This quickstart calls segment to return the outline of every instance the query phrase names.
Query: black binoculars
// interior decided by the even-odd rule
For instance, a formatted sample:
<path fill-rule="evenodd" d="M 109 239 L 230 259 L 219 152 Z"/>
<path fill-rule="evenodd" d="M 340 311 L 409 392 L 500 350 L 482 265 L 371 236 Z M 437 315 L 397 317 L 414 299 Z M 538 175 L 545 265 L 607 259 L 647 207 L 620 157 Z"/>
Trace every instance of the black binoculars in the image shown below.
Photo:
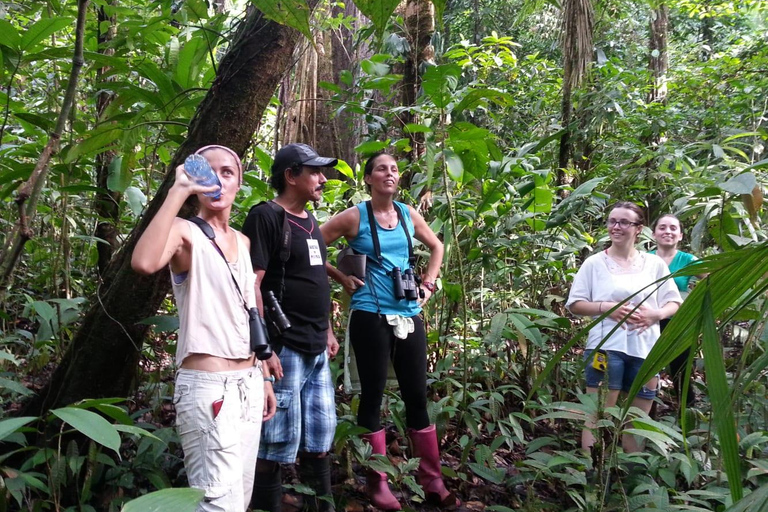
<path fill-rule="evenodd" d="M 420 276 L 415 276 L 412 269 L 408 268 L 402 273 L 400 267 L 394 267 L 390 273 L 393 281 L 394 289 L 394 293 L 396 300 L 416 300 L 424 297 L 423 290 L 418 286 L 422 283 Z"/>
<path fill-rule="evenodd" d="M 266 317 L 274 334 L 279 335 L 292 327 L 290 322 L 284 313 L 278 301 L 275 296 L 273 291 L 268 290 L 263 293 L 263 305 Z"/>
<path fill-rule="evenodd" d="M 256 355 L 257 359 L 262 360 L 268 360 L 272 355 L 272 350 L 269 343 L 269 339 L 266 328 L 266 325 L 257 308 L 251 308 L 248 310 L 250 334 L 250 345 L 251 349 Z"/>

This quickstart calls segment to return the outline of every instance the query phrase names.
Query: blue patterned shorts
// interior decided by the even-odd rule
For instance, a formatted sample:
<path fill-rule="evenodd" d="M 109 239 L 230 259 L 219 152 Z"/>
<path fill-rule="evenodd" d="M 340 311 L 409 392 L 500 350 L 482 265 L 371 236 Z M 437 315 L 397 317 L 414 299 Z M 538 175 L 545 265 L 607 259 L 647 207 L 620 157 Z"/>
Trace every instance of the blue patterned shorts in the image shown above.
<path fill-rule="evenodd" d="M 336 414 L 334 390 L 326 351 L 318 355 L 303 354 L 284 346 L 279 355 L 284 374 L 283 378 L 275 382 L 274 388 L 277 404 L 276 416 L 263 424 L 259 458 L 282 463 L 295 463 L 298 452 L 321 453 L 331 450 L 336 427 Z"/>

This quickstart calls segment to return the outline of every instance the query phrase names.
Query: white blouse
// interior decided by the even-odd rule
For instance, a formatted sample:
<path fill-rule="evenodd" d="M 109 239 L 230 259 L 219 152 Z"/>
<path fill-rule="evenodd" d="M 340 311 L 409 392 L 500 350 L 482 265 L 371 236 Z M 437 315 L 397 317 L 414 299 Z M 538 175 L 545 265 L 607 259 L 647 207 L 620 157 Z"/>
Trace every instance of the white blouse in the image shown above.
<path fill-rule="evenodd" d="M 666 264 L 658 255 L 638 252 L 631 264 L 630 268 L 623 268 L 607 255 L 605 250 L 586 259 L 576 274 L 566 305 L 570 311 L 570 306 L 578 301 L 599 302 L 619 302 L 638 292 L 629 303 L 636 305 L 640 303 L 654 309 L 659 309 L 670 302 L 682 303 L 682 299 L 673 279 L 648 286 L 670 273 Z M 601 349 L 618 351 L 634 357 L 646 358 L 651 349 L 660 336 L 660 328 L 658 322 L 639 334 L 637 329 L 631 330 L 627 322 L 615 330 L 601 347 Z M 618 323 L 607 316 L 604 320 L 590 330 L 586 348 L 594 350 Z"/>

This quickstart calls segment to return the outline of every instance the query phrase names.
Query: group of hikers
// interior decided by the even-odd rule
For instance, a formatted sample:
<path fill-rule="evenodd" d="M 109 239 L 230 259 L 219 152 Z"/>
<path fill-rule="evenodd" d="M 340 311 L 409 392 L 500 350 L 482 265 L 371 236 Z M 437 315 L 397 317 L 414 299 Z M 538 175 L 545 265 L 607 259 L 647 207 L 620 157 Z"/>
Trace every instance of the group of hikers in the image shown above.
<path fill-rule="evenodd" d="M 326 180 L 323 169 L 336 166 L 338 159 L 321 156 L 307 144 L 287 144 L 276 153 L 269 178 L 277 197 L 252 207 L 240 233 L 229 226 L 233 202 L 243 182 L 243 165 L 234 150 L 218 145 L 205 146 L 196 152 L 207 160 L 221 185 L 202 185 L 178 165 L 174 182 L 161 206 L 136 244 L 131 263 L 135 271 L 148 275 L 169 266 L 180 322 L 176 354 L 177 371 L 173 398 L 188 484 L 205 492 L 199 511 L 260 510 L 278 512 L 282 509 L 282 465 L 296 463 L 300 480 L 315 492 L 304 501 L 310 511 L 333 512 L 330 453 L 336 427 L 335 389 L 328 362 L 340 349 L 332 328 L 329 277 L 340 283 L 351 298 L 348 332 L 359 372 L 361 390 L 357 418 L 373 454 L 386 455 L 386 434 L 381 422 L 381 408 L 390 363 L 394 369 L 405 411 L 412 455 L 419 458 L 418 479 L 428 501 L 446 510 L 461 504 L 443 482 L 437 434 L 427 412 L 427 374 L 426 333 L 420 310 L 434 292 L 444 253 L 443 245 L 417 210 L 396 200 L 400 176 L 396 158 L 384 152 L 371 156 L 364 165 L 364 179 L 371 199 L 342 211 L 320 226 L 306 206 L 321 199 Z M 656 254 L 639 252 L 634 246 L 645 222 L 641 208 L 624 201 L 612 207 L 608 219 L 610 248 L 587 259 L 576 275 L 567 305 L 573 314 L 597 317 L 611 311 L 590 333 L 585 353 L 587 392 L 596 393 L 599 386 L 608 385 L 608 406 L 630 387 L 644 358 L 659 336 L 663 322 L 677 311 L 686 282 L 668 280 L 659 286 L 647 286 L 695 258 L 676 249 L 682 237 L 679 219 L 667 214 L 653 227 L 658 246 Z M 365 489 L 372 506 L 382 510 L 401 510 L 402 505 L 390 489 L 385 472 L 368 469 Z M 358 270 L 343 272 L 327 261 L 326 247 L 343 237 L 358 264 Z M 647 412 L 659 386 L 655 377 L 638 394 L 634 403 Z M 430 255 L 420 274 L 416 267 L 414 239 L 422 243 Z M 188 220 L 176 216 L 188 201 L 197 203 L 198 215 Z M 595 443 L 590 423 L 581 437 L 585 449 Z M 639 449 L 628 435 L 623 445 L 627 451 Z M 258 339 L 266 324 L 269 346 Z M 632 295 L 632 302 L 615 307 Z"/>

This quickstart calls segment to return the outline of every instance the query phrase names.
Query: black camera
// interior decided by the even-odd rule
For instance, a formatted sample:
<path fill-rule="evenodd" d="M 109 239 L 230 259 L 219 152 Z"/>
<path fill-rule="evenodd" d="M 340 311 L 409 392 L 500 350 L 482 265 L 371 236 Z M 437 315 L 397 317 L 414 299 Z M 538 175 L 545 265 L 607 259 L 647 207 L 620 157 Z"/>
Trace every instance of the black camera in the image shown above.
<path fill-rule="evenodd" d="M 269 321 L 272 333 L 279 335 L 292 327 L 290 322 L 284 313 L 278 301 L 275 296 L 273 291 L 269 290 L 263 293 L 263 304 L 265 315 Z"/>
<path fill-rule="evenodd" d="M 271 349 L 265 323 L 257 308 L 250 308 L 248 311 L 249 318 L 250 338 L 250 345 L 251 349 L 259 360 L 264 360 L 269 359 L 272 355 L 272 349 Z"/>
<path fill-rule="evenodd" d="M 393 280 L 395 298 L 398 300 L 416 300 L 421 297 L 423 298 L 423 291 L 419 286 L 421 282 L 420 276 L 415 276 L 411 268 L 406 269 L 402 274 L 399 267 L 394 267 L 390 273 Z"/>

